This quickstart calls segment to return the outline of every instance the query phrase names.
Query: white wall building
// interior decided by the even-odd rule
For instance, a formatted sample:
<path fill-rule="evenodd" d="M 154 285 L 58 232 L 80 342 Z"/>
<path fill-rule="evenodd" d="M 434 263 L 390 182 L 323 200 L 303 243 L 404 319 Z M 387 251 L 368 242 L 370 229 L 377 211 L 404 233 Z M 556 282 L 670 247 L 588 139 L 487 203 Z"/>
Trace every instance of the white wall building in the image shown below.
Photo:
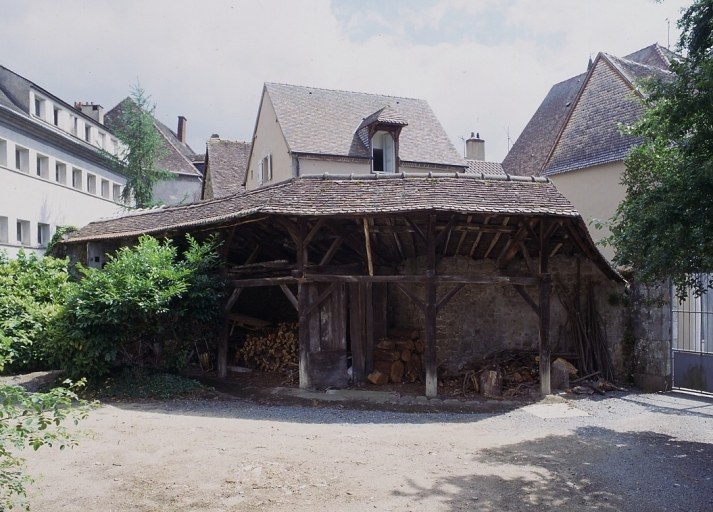
<path fill-rule="evenodd" d="M 96 219 L 116 214 L 124 208 L 121 197 L 126 178 L 112 170 L 101 150 L 117 153 L 119 141 L 103 124 L 103 113 L 100 105 L 82 104 L 70 105 L 35 84 L 0 65 L 0 251 L 4 250 L 10 257 L 15 257 L 20 249 L 41 255 L 58 226 L 83 226 Z"/>

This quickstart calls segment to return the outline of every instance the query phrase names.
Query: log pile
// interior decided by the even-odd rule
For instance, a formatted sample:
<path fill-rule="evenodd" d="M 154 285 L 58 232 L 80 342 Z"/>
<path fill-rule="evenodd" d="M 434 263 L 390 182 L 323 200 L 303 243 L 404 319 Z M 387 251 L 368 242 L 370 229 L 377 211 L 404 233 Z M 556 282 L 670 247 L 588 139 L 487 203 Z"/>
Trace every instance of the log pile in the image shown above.
<path fill-rule="evenodd" d="M 390 383 L 416 382 L 421 380 L 423 354 L 425 350 L 425 343 L 418 339 L 418 332 L 414 331 L 408 338 L 398 339 L 389 338 L 380 340 L 374 349 L 374 371 L 366 377 L 370 383 L 377 385 L 382 385 Z"/>
<path fill-rule="evenodd" d="M 236 360 L 249 368 L 269 372 L 284 372 L 294 370 L 298 365 L 298 324 L 293 322 L 284 322 L 271 329 L 264 329 L 258 333 L 248 334 L 242 347 L 237 350 Z"/>

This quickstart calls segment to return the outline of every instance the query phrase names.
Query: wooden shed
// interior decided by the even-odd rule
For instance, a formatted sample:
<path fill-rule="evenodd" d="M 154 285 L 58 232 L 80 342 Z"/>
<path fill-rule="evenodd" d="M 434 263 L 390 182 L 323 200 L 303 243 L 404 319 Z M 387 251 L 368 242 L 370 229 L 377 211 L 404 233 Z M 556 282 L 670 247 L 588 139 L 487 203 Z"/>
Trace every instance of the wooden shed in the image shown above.
<path fill-rule="evenodd" d="M 436 396 L 438 355 L 437 317 L 447 304 L 466 287 L 497 286 L 513 289 L 535 314 L 530 330 L 539 338 L 541 393 L 550 394 L 550 300 L 552 285 L 550 262 L 553 257 L 585 259 L 606 280 L 623 281 L 594 246 L 581 216 L 547 179 L 478 175 L 452 174 L 337 176 L 304 176 L 250 192 L 184 206 L 160 208 L 90 224 L 64 241 L 64 246 L 85 260 L 134 242 L 142 234 L 166 237 L 219 233 L 223 241 L 224 271 L 231 288 L 224 310 L 230 312 L 244 291 L 258 287 L 278 287 L 296 310 L 299 323 L 299 386 L 309 388 L 346 385 L 348 343 L 354 380 L 363 381 L 371 369 L 374 345 L 389 323 L 386 289 L 397 290 L 415 305 L 421 316 L 426 348 L 424 359 L 426 396 Z M 491 262 L 484 272 L 445 270 L 441 263 L 450 258 Z M 218 374 L 226 376 L 228 333 L 227 324 L 218 346 Z M 503 323 L 510 312 L 502 311 Z"/>

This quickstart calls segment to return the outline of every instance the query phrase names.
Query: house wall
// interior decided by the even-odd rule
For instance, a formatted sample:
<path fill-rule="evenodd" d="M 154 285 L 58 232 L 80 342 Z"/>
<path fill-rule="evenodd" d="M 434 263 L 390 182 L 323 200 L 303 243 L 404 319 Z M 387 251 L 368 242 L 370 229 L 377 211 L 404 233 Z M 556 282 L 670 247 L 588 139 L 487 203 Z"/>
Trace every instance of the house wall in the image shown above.
<path fill-rule="evenodd" d="M 260 161 L 268 154 L 272 155 L 272 181 L 263 185 L 284 181 L 293 177 L 293 162 L 269 97 L 264 91 L 257 122 L 255 135 L 252 144 L 252 149 L 250 159 L 248 163 L 246 178 L 246 190 L 251 190 L 260 187 L 258 167 Z"/>
<path fill-rule="evenodd" d="M 9 126 L 0 125 L 0 250 L 4 250 L 13 258 L 20 248 L 40 255 L 44 253 L 44 248 L 58 226 L 71 225 L 79 227 L 99 218 L 116 214 L 124 209 L 119 196 L 125 182 L 124 177 L 110 170 L 83 159 L 65 150 L 52 147 L 39 138 L 20 133 Z M 21 148 L 24 171 L 16 169 L 16 148 Z M 56 163 L 64 164 L 64 184 L 56 178 Z M 22 221 L 23 240 L 17 241 L 17 222 Z M 94 191 L 89 190 L 87 179 L 93 175 Z M 37 169 L 38 154 L 43 161 L 39 177 Z M 72 179 L 75 170 L 79 179 L 75 187 Z M 45 236 L 38 241 L 38 233 L 42 229 Z"/>
<path fill-rule="evenodd" d="M 561 193 L 571 201 L 587 223 L 590 234 L 596 243 L 611 234 L 608 228 L 597 229 L 592 223 L 593 219 L 604 220 L 609 220 L 614 214 L 620 202 L 625 198 L 626 190 L 621 183 L 621 177 L 625 168 L 624 163 L 621 161 L 553 175 L 549 177 Z M 610 262 L 614 255 L 614 250 L 611 246 L 603 247 L 599 249 Z"/>
<path fill-rule="evenodd" d="M 202 180 L 197 176 L 189 176 L 176 174 L 174 179 L 161 181 L 154 186 L 153 195 L 155 201 L 168 205 L 186 204 L 201 200 L 202 186 Z"/>
<path fill-rule="evenodd" d="M 537 351 L 539 346 L 539 320 L 533 310 L 511 286 L 497 285 L 467 285 L 439 312 L 437 321 L 438 363 L 442 370 L 455 374 L 467 363 L 505 349 Z M 588 260 L 581 263 L 581 289 L 583 298 L 590 283 L 593 287 L 596 307 L 604 322 L 608 344 L 617 377 L 623 378 L 624 363 L 621 343 L 625 332 L 626 308 L 610 299 L 613 295 L 623 293 L 623 286 L 608 279 Z M 425 329 L 422 311 L 396 287 L 390 286 L 388 293 L 389 327 L 400 329 Z M 553 353 L 575 353 L 574 339 L 570 333 L 566 311 L 559 299 L 560 295 L 553 290 L 551 302 L 551 344 Z M 438 273 L 469 275 L 496 273 L 495 263 L 489 260 L 477 261 L 467 257 L 450 257 L 442 260 L 438 266 Z M 561 289 L 566 289 L 573 295 L 577 280 L 577 263 L 574 257 L 556 257 L 551 260 L 552 280 Z M 423 272 L 424 260 L 412 260 L 402 270 L 406 272 Z M 539 296 L 538 288 L 534 287 L 527 290 L 536 302 Z M 443 285 L 437 294 L 442 297 L 449 289 Z M 425 293 L 422 289 L 416 291 L 422 298 Z"/>
<path fill-rule="evenodd" d="M 371 164 L 369 160 L 364 160 L 364 162 L 349 162 L 329 161 L 313 159 L 303 157 L 299 157 L 299 175 L 303 176 L 307 175 L 322 174 L 326 173 L 347 175 L 351 174 L 360 175 L 371 174 Z"/>

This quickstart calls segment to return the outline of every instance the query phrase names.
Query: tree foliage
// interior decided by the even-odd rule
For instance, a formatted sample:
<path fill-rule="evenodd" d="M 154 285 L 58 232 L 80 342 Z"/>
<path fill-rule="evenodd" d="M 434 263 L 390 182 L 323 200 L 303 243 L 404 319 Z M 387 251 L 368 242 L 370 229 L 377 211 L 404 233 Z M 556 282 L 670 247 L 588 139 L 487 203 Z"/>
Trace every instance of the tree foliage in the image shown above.
<path fill-rule="evenodd" d="M 67 297 L 71 287 L 69 280 L 68 261 L 47 257 L 39 259 L 33 254 L 28 256 L 21 250 L 16 259 L 8 259 L 0 254 L 0 370 L 26 371 L 45 368 L 48 356 L 44 342 L 49 326 Z"/>
<path fill-rule="evenodd" d="M 18 386 L 0 385 L 0 463 L 0 510 L 9 510 L 17 506 L 30 510 L 25 500 L 26 494 L 25 486 L 32 480 L 25 472 L 24 460 L 16 453 L 28 446 L 35 450 L 43 446 L 64 448 L 76 445 L 76 438 L 65 426 L 67 420 L 75 424 L 86 416 L 92 404 L 83 401 L 79 401 L 69 381 L 65 381 L 66 387 L 60 387 L 44 393 L 31 393 Z"/>
<path fill-rule="evenodd" d="M 654 283 L 670 278 L 680 291 L 692 286 L 699 293 L 704 289 L 698 273 L 713 271 L 713 55 L 713 0 L 696 0 L 683 14 L 677 25 L 682 31 L 678 48 L 687 55 L 671 63 L 672 74 L 669 78 L 650 80 L 644 83 L 646 112 L 640 120 L 626 131 L 641 138 L 641 143 L 628 154 L 623 181 L 628 195 L 619 206 L 614 219 L 610 241 L 616 248 L 615 263 L 632 268 L 644 283 Z"/>
<path fill-rule="evenodd" d="M 218 265 L 217 242 L 213 238 L 202 244 L 188 236 L 186 249 L 180 257 L 176 246 L 169 241 L 162 242 L 145 235 L 134 248 L 125 247 L 109 258 L 103 269 L 79 268 L 83 276 L 54 322 L 50 338 L 51 350 L 58 365 L 73 378 L 96 378 L 107 374 L 114 365 L 147 365 L 169 369 L 185 365 L 191 348 L 196 341 L 212 339 L 219 315 L 223 284 L 216 271 Z"/>
<path fill-rule="evenodd" d="M 155 205 L 153 194 L 154 186 L 161 181 L 173 179 L 174 175 L 159 166 L 159 162 L 165 153 L 162 137 L 156 128 L 154 114 L 155 108 L 145 90 L 138 84 L 132 88 L 131 96 L 122 102 L 119 117 L 108 123 L 124 146 L 117 156 L 109 155 L 116 170 L 126 176 L 127 181 L 122 193 L 122 198 L 128 205 L 132 200 L 138 209 Z"/>

